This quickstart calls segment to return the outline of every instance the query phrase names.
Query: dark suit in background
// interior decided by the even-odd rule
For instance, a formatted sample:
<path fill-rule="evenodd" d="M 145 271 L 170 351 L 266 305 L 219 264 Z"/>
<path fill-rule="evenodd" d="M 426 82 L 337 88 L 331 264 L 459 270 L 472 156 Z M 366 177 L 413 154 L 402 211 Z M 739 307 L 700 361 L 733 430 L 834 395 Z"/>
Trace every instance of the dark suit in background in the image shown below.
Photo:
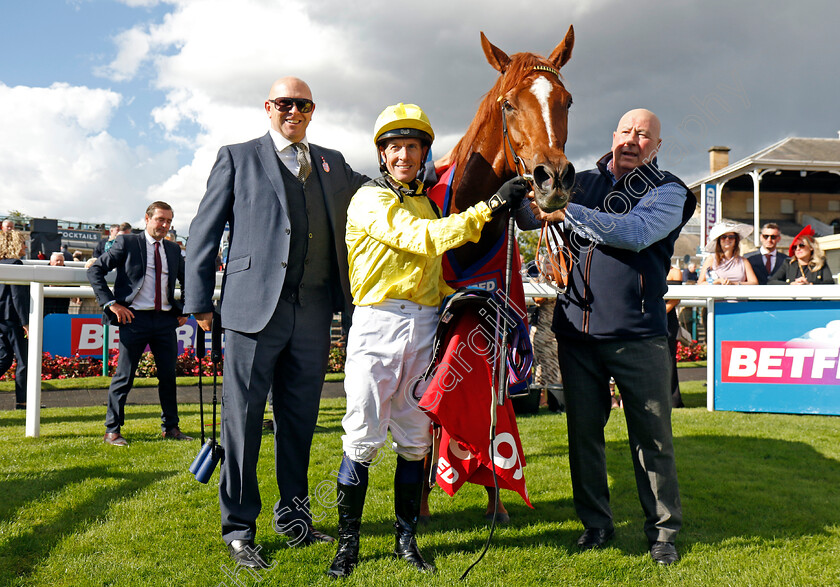
<path fill-rule="evenodd" d="M 749 262 L 752 267 L 760 285 L 764 285 L 768 283 L 770 276 L 778 270 L 788 258 L 788 257 L 778 250 L 776 251 L 775 260 L 771 267 L 769 274 L 766 267 L 766 259 L 759 249 L 746 254 L 744 257 Z"/>
<path fill-rule="evenodd" d="M 330 345 L 329 330 L 333 311 L 348 310 L 350 297 L 345 236 L 346 210 L 352 195 L 368 179 L 352 171 L 339 152 L 310 144 L 311 171 L 304 183 L 294 176 L 278 158 L 271 135 L 221 149 L 208 179 L 207 190 L 190 228 L 187 249 L 187 313 L 209 313 L 215 281 L 215 261 L 225 224 L 230 223 L 228 256 L 220 305 L 221 320 L 225 331 L 225 364 L 221 439 L 227 455 L 221 470 L 220 499 L 223 538 L 229 546 L 233 540 L 253 541 L 261 505 L 256 472 L 267 393 L 273 388 L 276 476 L 281 499 L 275 504 L 275 528 L 282 533 L 306 533 L 305 525 L 311 528 L 307 477 L 310 452 Z"/>
<path fill-rule="evenodd" d="M 119 357 L 117 369 L 110 386 L 105 426 L 107 433 L 119 433 L 124 421 L 124 408 L 142 353 L 148 344 L 154 357 L 159 381 L 159 394 L 162 411 L 162 428 L 164 432 L 178 428 L 179 421 L 177 408 L 175 371 L 177 355 L 176 327 L 183 308 L 183 303 L 175 298 L 175 280 L 179 281 L 183 290 L 185 264 L 178 245 L 165 239 L 160 241 L 165 252 L 168 275 L 167 299 L 172 307 L 171 311 L 134 310 L 134 320 L 120 325 L 110 308 L 103 309 L 109 323 L 120 327 Z M 147 264 L 146 231 L 136 234 L 120 235 L 108 251 L 98 258 L 88 270 L 87 275 L 99 303 L 104 306 L 113 301 L 130 308 L 144 282 Z M 113 292 L 108 286 L 104 277 L 115 268 L 117 272 Z"/>
<path fill-rule="evenodd" d="M 16 357 L 17 363 L 15 375 L 15 390 L 17 407 L 22 408 L 26 401 L 26 387 L 28 348 L 23 326 L 28 325 L 30 306 L 29 286 L 21 285 L 0 284 L 0 377 L 6 373 Z M 22 265 L 20 259 L 0 259 L 0 263 Z"/>

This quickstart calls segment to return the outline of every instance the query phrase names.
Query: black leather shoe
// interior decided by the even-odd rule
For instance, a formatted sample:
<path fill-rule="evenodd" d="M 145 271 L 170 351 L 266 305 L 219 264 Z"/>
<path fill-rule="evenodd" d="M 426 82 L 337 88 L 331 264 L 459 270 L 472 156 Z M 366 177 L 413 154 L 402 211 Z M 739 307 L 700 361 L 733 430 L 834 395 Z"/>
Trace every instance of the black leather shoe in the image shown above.
<path fill-rule="evenodd" d="M 607 542 L 613 538 L 615 534 L 614 528 L 587 528 L 579 538 L 577 544 L 580 549 L 585 551 L 587 550 L 603 548 Z"/>
<path fill-rule="evenodd" d="M 275 519 L 274 524 L 274 528 L 277 533 L 291 538 L 287 545 L 291 547 L 303 547 L 318 543 L 330 543 L 335 542 L 335 538 L 328 535 L 317 530 L 311 525 L 305 525 L 305 532 L 302 531 L 302 522 L 298 520 L 287 522 L 283 522 Z"/>
<path fill-rule="evenodd" d="M 650 554 L 653 560 L 659 564 L 665 566 L 676 563 L 680 558 L 673 542 L 667 542 L 657 541 L 652 544 L 650 550 Z"/>
<path fill-rule="evenodd" d="M 234 561 L 240 565 L 252 568 L 261 568 L 266 569 L 270 568 L 268 564 L 260 554 L 261 547 L 254 544 L 253 540 L 233 540 L 228 546 L 230 556 Z"/>
<path fill-rule="evenodd" d="M 420 571 L 426 573 L 433 573 L 437 570 L 434 565 L 425 561 L 418 548 L 414 534 L 404 533 L 399 523 L 395 524 L 397 532 L 393 557 L 398 559 L 402 559 Z"/>

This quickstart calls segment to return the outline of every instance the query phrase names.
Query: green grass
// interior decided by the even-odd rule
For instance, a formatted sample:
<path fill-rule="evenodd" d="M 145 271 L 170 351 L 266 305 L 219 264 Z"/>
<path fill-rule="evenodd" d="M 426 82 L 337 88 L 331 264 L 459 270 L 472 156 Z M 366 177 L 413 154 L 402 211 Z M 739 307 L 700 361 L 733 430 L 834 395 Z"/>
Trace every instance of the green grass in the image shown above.
<path fill-rule="evenodd" d="M 677 542 L 684 559 L 675 566 L 660 569 L 648 557 L 622 413 L 613 410 L 606 434 L 616 539 L 603 551 L 579 553 L 573 543 L 583 529 L 573 510 L 568 466 L 565 416 L 544 411 L 518 420 L 528 463 L 525 473 L 535 510 L 528 509 L 514 493 L 503 492 L 513 523 L 497 530 L 489 554 L 472 572 L 465 585 L 734 585 L 822 586 L 840 584 L 840 436 L 837 417 L 706 412 L 702 381 L 682 384 L 687 409 L 675 410 L 673 420 L 685 523 Z M 235 583 L 224 575 L 222 567 L 233 568 L 220 539 L 216 476 L 208 487 L 197 483 L 187 471 L 199 444 L 164 441 L 159 438 L 159 407 L 129 405 L 124 433 L 132 445 L 123 450 L 103 444 L 101 407 L 43 410 L 41 439 L 24 438 L 23 412 L 0 412 L 0 585 L 84 586 L 88 585 L 211 586 Z M 238 578 L 246 585 L 453 585 L 482 548 L 489 529 L 482 519 L 486 498 L 483 489 L 469 485 L 451 499 L 438 489 L 431 494 L 432 523 L 421 531 L 418 544 L 439 569 L 433 577 L 422 576 L 389 556 L 392 545 L 392 478 L 395 458 L 390 453 L 373 468 L 363 524 L 361 562 L 351 579 L 337 584 L 323 575 L 334 554 L 334 546 L 322 545 L 292 550 L 271 528 L 271 505 L 277 498 L 271 437 L 264 435 L 258 472 L 264 499 L 256 538 L 275 567 L 262 573 L 260 583 L 241 571 Z M 328 502 L 334 498 L 334 470 L 339 465 L 344 400 L 324 400 L 313 445 L 310 481 L 317 527 L 335 534 L 336 514 Z M 193 435 L 198 429 L 197 405 L 181 406 L 182 428 Z"/>
<path fill-rule="evenodd" d="M 42 381 L 42 390 L 87 389 L 108 389 L 112 377 L 95 377 L 64 379 L 58 379 Z M 138 377 L 134 379 L 133 388 L 158 387 L 158 378 L 144 378 Z M 193 377 L 177 377 L 177 386 L 198 386 L 198 376 Z M 1 381 L 0 386 L 0 392 L 14 392 L 14 381 Z M 343 381 L 344 373 L 327 373 L 324 381 Z M 224 378 L 219 376 L 217 380 L 220 384 Z M 212 377 L 205 377 L 204 382 L 210 381 Z"/>

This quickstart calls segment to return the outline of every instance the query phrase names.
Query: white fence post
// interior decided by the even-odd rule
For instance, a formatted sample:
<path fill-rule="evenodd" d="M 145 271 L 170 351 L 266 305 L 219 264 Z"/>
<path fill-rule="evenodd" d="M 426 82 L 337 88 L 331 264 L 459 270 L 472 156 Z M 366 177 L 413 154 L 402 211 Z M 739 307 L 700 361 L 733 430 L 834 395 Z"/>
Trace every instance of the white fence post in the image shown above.
<path fill-rule="evenodd" d="M 27 402 L 25 432 L 25 437 L 40 437 L 41 386 L 43 335 L 43 312 L 44 284 L 32 281 L 30 285 L 30 307 L 28 339 L 28 374 L 26 383 L 27 395 Z"/>

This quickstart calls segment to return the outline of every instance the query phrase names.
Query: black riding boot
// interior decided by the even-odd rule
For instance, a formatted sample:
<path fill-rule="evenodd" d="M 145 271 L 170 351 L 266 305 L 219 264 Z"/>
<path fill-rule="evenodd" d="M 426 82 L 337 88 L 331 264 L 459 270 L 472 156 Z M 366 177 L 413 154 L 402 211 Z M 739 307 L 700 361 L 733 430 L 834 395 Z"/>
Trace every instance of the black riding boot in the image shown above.
<path fill-rule="evenodd" d="M 327 573 L 331 577 L 336 578 L 349 576 L 358 562 L 359 550 L 360 526 L 368 482 L 367 474 L 353 478 L 354 484 L 343 484 L 341 475 L 337 485 L 339 523 L 338 528 L 338 548 L 334 559 Z"/>
<path fill-rule="evenodd" d="M 403 559 L 423 572 L 435 572 L 435 567 L 424 560 L 418 548 L 415 537 L 420 507 L 422 490 L 422 461 L 417 462 L 420 466 L 416 481 L 410 483 L 400 482 L 401 478 L 406 478 L 400 472 L 401 467 L 413 466 L 413 462 L 405 461 L 399 456 L 394 486 L 396 522 L 394 526 L 396 534 L 394 557 Z"/>

